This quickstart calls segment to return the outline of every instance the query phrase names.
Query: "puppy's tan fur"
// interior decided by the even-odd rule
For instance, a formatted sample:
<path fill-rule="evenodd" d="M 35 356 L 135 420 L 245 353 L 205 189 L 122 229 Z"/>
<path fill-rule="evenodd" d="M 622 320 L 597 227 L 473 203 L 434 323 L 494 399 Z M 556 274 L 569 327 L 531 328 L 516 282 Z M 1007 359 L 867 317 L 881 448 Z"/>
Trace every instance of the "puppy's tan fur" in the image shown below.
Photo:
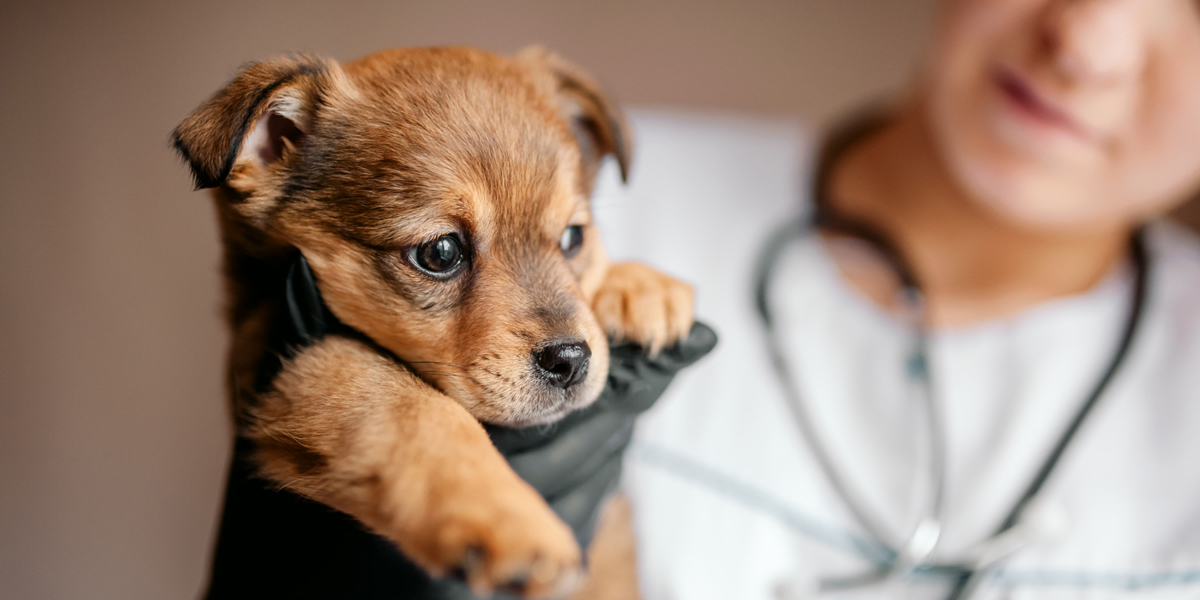
<path fill-rule="evenodd" d="M 233 338 L 229 369 L 230 394 L 239 433 L 255 441 L 260 472 L 277 484 L 346 512 L 391 540 L 434 576 L 465 567 L 469 583 L 480 594 L 520 579 L 529 598 L 564 594 L 578 580 L 580 556 L 571 532 L 493 448 L 479 421 L 515 426 L 549 422 L 594 400 L 604 384 L 608 361 L 606 334 L 641 342 L 653 351 L 685 335 L 692 322 L 692 289 L 641 264 L 609 264 L 592 224 L 588 198 L 602 157 L 616 155 L 624 176 L 629 161 L 629 132 L 618 109 L 583 71 L 554 55 L 535 48 L 510 59 L 464 48 L 386 50 L 345 65 L 305 55 L 250 65 L 181 124 L 174 134 L 175 145 L 192 167 L 199 187 L 213 187 L 220 222 Z M 333 335 L 299 352 L 264 389 L 256 379 L 282 306 L 284 272 L 297 249 L 308 259 L 330 311 L 370 340 Z M 530 355 L 550 339 L 584 339 L 593 352 L 587 378 L 566 390 L 549 387 L 531 370 Z M 457 235 L 468 249 L 465 267 L 452 278 L 432 277 L 413 264 L 412 250 L 443 235 Z M 577 255 L 564 255 L 558 240 L 568 226 L 583 227 L 583 244 Z M 621 539 L 604 526 L 596 543 Z"/>

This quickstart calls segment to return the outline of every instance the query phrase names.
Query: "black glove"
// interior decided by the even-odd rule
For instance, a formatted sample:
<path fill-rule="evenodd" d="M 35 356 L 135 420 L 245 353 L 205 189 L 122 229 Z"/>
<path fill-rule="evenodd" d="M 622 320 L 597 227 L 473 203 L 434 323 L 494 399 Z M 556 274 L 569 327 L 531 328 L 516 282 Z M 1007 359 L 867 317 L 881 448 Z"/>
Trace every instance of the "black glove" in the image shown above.
<path fill-rule="evenodd" d="M 487 425 L 487 430 L 494 443 L 517 473 L 541 493 L 555 511 L 572 529 L 585 553 L 591 540 L 603 502 L 615 489 L 619 481 L 622 457 L 631 439 L 635 418 L 655 403 L 678 372 L 711 352 L 717 342 L 715 331 L 701 323 L 694 323 L 687 339 L 651 359 L 640 346 L 625 344 L 612 347 L 608 380 L 598 400 L 589 407 L 572 413 L 556 423 L 519 429 Z M 475 598 L 464 583 L 446 578 L 405 597 L 426 600 L 470 600 Z M 491 600 L 517 600 L 516 596 L 500 593 Z"/>
<path fill-rule="evenodd" d="M 538 490 L 556 512 L 573 530 L 579 542 L 585 549 L 590 542 L 602 502 L 616 487 L 620 473 L 622 456 L 631 439 L 634 422 L 637 416 L 652 406 L 665 390 L 677 372 L 708 354 L 716 346 L 717 336 L 712 329 L 701 323 L 694 323 L 687 339 L 651 358 L 638 346 L 630 344 L 615 345 L 610 352 L 610 368 L 606 386 L 595 403 L 550 425 L 513 429 L 491 426 L 487 427 L 493 442 L 520 476 Z"/>

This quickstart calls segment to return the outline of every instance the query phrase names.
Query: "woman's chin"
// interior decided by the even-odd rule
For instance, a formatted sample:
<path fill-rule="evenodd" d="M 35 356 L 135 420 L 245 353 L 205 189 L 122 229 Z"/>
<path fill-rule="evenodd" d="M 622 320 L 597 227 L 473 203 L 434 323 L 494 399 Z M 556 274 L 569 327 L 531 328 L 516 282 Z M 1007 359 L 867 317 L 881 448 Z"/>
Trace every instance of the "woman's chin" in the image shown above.
<path fill-rule="evenodd" d="M 1112 218 L 1112 211 L 1106 208 L 1102 191 L 1095 184 L 1100 176 L 1083 177 L 1012 156 L 981 156 L 977 153 L 957 152 L 950 168 L 958 173 L 957 179 L 967 188 L 968 196 L 1005 222 L 1019 228 L 1035 230 L 1060 230 L 1097 226 Z"/>

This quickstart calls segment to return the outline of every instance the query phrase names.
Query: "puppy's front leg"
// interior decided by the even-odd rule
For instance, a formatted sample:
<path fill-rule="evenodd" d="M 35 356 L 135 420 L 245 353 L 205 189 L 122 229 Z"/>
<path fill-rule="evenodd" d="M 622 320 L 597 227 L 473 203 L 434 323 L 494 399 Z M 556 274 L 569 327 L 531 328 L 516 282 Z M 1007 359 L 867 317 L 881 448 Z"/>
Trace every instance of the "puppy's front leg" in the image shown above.
<path fill-rule="evenodd" d="M 530 598 L 563 595 L 574 587 L 580 572 L 580 551 L 569 528 L 557 518 L 532 487 L 520 480 L 494 448 L 482 427 L 464 408 L 363 343 L 332 335 L 304 351 L 280 371 L 271 391 L 261 396 L 245 434 L 255 441 L 261 472 L 282 486 L 348 513 L 396 543 L 405 554 L 436 577 L 461 568 L 475 593 L 483 595 L 499 588 L 516 588 Z"/>

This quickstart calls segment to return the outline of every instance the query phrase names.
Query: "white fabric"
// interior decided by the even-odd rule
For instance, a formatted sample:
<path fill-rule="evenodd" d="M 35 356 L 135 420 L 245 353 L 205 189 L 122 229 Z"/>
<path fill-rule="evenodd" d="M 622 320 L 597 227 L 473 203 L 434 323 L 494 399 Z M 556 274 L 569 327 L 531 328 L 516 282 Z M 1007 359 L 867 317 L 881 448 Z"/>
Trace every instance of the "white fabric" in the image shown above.
<path fill-rule="evenodd" d="M 801 437 L 769 365 L 751 291 L 756 261 L 768 234 L 803 210 L 809 147 L 803 128 L 794 122 L 715 115 L 641 111 L 633 114 L 638 143 L 631 186 L 621 189 L 611 168 L 605 168 L 594 208 L 613 258 L 643 260 L 696 285 L 699 317 L 719 331 L 721 344 L 704 362 L 680 376 L 657 406 L 640 422 L 626 466 L 625 487 L 634 504 L 644 600 L 807 598 L 819 577 L 860 573 L 873 565 L 867 539 L 828 485 Z M 1200 598 L 1200 240 L 1162 223 L 1150 231 L 1152 278 L 1147 316 L 1124 367 L 1048 482 L 1040 504 L 1052 527 L 987 578 L 975 598 Z M 1086 294 L 1051 302 L 1007 319 L 935 333 L 931 355 L 934 381 L 946 424 L 949 462 L 946 530 L 932 560 L 949 561 L 996 529 L 1111 358 L 1127 310 L 1131 277 L 1126 267 Z M 805 397 L 841 473 L 897 545 L 910 533 L 929 499 L 921 419 L 904 371 L 908 333 L 840 280 L 822 245 L 810 239 L 787 248 L 774 288 L 773 304 Z M 945 578 L 928 573 L 835 596 L 847 598 L 942 598 L 949 587 Z"/>

